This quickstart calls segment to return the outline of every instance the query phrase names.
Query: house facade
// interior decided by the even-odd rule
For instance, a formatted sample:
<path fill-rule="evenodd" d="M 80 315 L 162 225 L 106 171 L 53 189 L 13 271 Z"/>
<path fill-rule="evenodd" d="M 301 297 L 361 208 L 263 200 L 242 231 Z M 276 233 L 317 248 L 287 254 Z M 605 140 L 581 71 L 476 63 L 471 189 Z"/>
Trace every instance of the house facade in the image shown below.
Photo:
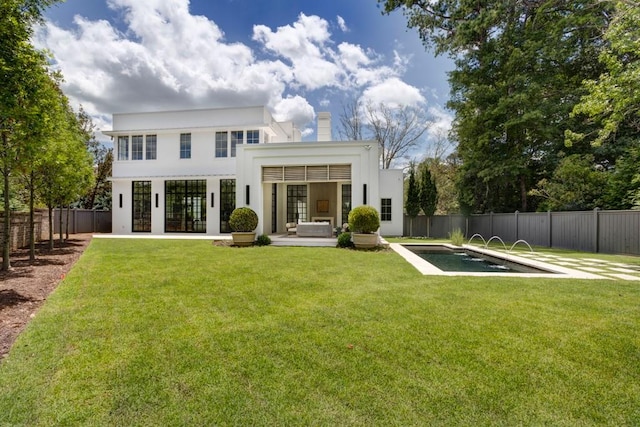
<path fill-rule="evenodd" d="M 113 234 L 165 234 L 198 233 L 215 236 L 230 233 L 228 219 L 235 207 L 248 206 L 257 212 L 259 220 L 257 234 L 277 234 L 286 232 L 286 224 L 292 222 L 329 221 L 336 227 L 345 223 L 351 207 L 366 204 L 375 207 L 381 214 L 381 235 L 402 235 L 403 214 L 403 176 L 401 170 L 379 169 L 379 147 L 376 141 L 332 141 L 330 115 L 320 112 L 318 120 L 318 142 L 302 142 L 301 135 L 291 122 L 276 122 L 265 107 L 235 108 L 113 114 L 113 131 L 102 131 L 114 139 L 114 158 L 112 180 Z"/>

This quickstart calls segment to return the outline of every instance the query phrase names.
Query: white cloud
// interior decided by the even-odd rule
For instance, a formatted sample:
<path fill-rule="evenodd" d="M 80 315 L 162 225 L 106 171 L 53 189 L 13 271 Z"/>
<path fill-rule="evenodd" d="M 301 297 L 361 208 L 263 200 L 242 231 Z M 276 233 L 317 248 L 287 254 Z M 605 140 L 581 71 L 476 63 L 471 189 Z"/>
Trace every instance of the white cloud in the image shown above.
<path fill-rule="evenodd" d="M 453 115 L 445 110 L 441 107 L 437 106 L 431 106 L 428 110 L 430 116 L 432 120 L 432 124 L 428 131 L 429 137 L 435 138 L 441 135 L 447 135 L 451 128 L 452 123 L 453 119 Z"/>
<path fill-rule="evenodd" d="M 345 21 L 343 17 L 339 15 L 338 14 L 337 19 L 338 25 L 342 32 L 348 32 L 349 30 L 348 26 L 347 26 Z"/>
<path fill-rule="evenodd" d="M 425 102 L 420 90 L 400 80 L 409 60 L 396 52 L 390 60 L 371 49 L 346 42 L 337 44 L 329 30 L 329 23 L 323 18 L 301 14 L 295 22 L 273 30 L 265 25 L 254 25 L 253 37 L 257 49 L 241 43 L 227 43 L 223 30 L 209 18 L 190 14 L 188 0 L 108 0 L 108 5 L 122 16 L 124 26 L 120 31 L 115 23 L 104 20 L 90 20 L 76 15 L 72 28 L 62 28 L 49 22 L 38 32 L 35 43 L 53 53 L 55 64 L 64 74 L 63 89 L 75 105 L 81 104 L 99 126 L 108 127 L 112 112 L 148 111 L 186 108 L 267 105 L 279 120 L 291 120 L 307 134 L 307 126 L 315 119 L 315 112 L 307 97 L 315 91 L 325 91 L 319 97 L 322 108 L 328 106 L 333 96 L 326 93 L 364 92 L 364 97 L 373 101 L 407 105 L 421 104 Z M 338 24 L 342 31 L 348 30 L 345 20 L 338 16 Z"/>
<path fill-rule="evenodd" d="M 419 89 L 404 82 L 396 77 L 392 77 L 380 83 L 372 86 L 364 90 L 362 97 L 364 104 L 370 103 L 377 105 L 382 103 L 391 108 L 406 106 L 416 107 L 424 104 L 426 100 Z"/>

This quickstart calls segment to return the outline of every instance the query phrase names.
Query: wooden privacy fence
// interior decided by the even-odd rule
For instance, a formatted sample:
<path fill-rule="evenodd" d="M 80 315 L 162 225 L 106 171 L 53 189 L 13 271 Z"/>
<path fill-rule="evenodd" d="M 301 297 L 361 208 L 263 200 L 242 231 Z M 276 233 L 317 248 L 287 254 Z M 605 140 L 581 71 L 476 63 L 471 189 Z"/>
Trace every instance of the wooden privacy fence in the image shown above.
<path fill-rule="evenodd" d="M 112 211 L 107 211 L 76 209 L 69 210 L 69 234 L 86 233 L 111 233 L 112 227 Z M 60 215 L 62 215 L 62 231 L 66 233 L 67 221 L 67 209 L 54 209 L 54 233 L 60 233 Z"/>
<path fill-rule="evenodd" d="M 640 210 L 610 211 L 596 209 L 592 211 L 524 213 L 508 213 L 473 215 L 467 217 L 460 215 L 432 216 L 429 236 L 436 238 L 447 238 L 451 231 L 458 228 L 469 238 L 475 234 L 479 234 L 486 240 L 493 236 L 499 236 L 503 241 L 512 243 L 522 239 L 531 245 L 591 252 L 640 255 Z M 414 217 L 412 228 L 414 236 L 427 236 L 427 218 L 423 216 Z M 404 216 L 404 234 L 409 235 L 411 218 Z"/>

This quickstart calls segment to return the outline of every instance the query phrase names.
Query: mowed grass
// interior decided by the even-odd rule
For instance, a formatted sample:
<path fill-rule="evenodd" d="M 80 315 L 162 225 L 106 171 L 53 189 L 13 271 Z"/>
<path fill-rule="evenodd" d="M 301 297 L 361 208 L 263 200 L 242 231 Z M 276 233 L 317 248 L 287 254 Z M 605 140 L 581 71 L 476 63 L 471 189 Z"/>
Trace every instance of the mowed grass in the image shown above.
<path fill-rule="evenodd" d="M 217 247 L 205 241 L 127 240 L 96 239 L 16 342 L 8 358 L 0 364 L 0 425 L 125 425 L 129 426 L 202 425 L 629 425 L 640 425 L 640 286 L 634 282 L 507 278 L 473 278 L 422 276 L 392 251 L 362 252 L 333 248 Z"/>

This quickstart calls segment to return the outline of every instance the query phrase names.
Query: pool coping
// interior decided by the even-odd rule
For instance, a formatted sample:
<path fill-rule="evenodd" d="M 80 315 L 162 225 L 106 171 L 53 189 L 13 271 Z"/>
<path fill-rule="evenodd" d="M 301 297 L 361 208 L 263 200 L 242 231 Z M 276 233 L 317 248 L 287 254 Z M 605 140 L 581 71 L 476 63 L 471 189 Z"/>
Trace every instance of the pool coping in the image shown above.
<path fill-rule="evenodd" d="M 514 255 L 482 248 L 471 245 L 456 246 L 451 244 L 441 243 L 391 243 L 390 248 L 400 255 L 423 275 L 460 276 L 493 277 L 516 277 L 539 278 L 561 278 L 584 279 L 607 279 L 612 280 L 611 278 L 562 266 L 550 264 Z M 454 272 L 441 270 L 408 249 L 404 246 L 435 246 L 446 247 L 452 249 L 465 248 L 486 255 L 503 259 L 520 264 L 552 272 L 552 274 L 546 273 L 502 273 L 480 272 Z"/>

